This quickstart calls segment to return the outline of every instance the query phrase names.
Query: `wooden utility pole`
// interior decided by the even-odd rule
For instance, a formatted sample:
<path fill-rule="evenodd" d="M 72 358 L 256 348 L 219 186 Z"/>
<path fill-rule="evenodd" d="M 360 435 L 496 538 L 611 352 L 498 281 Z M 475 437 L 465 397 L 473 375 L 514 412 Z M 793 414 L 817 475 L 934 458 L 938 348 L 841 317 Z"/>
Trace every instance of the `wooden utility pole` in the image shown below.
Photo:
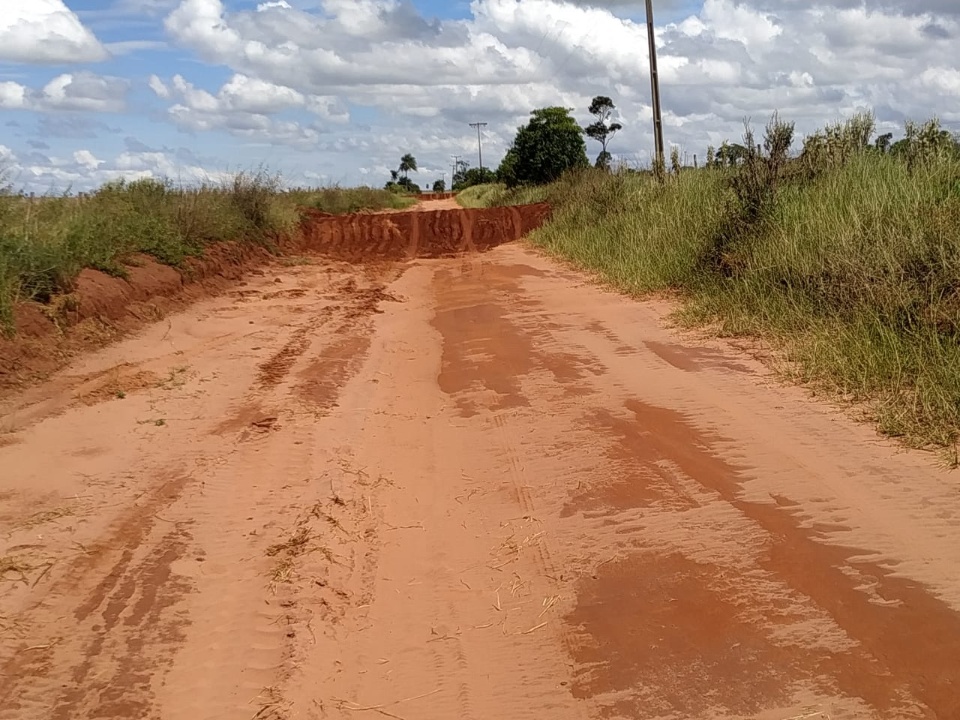
<path fill-rule="evenodd" d="M 452 155 L 454 162 L 452 166 L 452 173 L 451 188 L 455 181 L 455 177 L 459 169 L 461 158 L 463 156 L 456 155 Z"/>
<path fill-rule="evenodd" d="M 665 156 L 659 81 L 653 9 L 653 0 L 646 0 L 646 8 L 649 51 L 649 59 L 651 82 L 655 148 L 657 164 L 661 167 L 665 167 Z"/>
<path fill-rule="evenodd" d="M 482 150 L 482 146 L 481 129 L 489 124 L 485 122 L 478 122 L 476 123 L 470 123 L 470 126 L 477 129 L 478 139 L 479 165 L 481 178 L 483 173 Z"/>

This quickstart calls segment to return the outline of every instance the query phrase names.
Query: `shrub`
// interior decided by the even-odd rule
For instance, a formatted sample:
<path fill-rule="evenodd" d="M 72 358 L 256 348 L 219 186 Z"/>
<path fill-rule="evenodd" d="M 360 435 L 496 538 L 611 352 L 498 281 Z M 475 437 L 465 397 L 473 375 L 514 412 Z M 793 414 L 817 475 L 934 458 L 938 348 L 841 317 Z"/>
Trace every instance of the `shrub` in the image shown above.
<path fill-rule="evenodd" d="M 533 111 L 531 119 L 528 124 L 520 128 L 497 173 L 498 179 L 509 187 L 527 184 L 543 184 L 555 181 L 567 170 L 589 167 L 582 130 L 566 108 L 550 107 Z"/>

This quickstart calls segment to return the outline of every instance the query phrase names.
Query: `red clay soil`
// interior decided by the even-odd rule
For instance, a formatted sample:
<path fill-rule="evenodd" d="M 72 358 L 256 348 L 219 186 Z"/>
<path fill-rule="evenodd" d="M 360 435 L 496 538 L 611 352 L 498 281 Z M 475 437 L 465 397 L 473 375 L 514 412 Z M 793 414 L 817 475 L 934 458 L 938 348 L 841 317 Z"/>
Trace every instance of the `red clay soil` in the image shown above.
<path fill-rule="evenodd" d="M 371 259 L 406 260 L 418 257 L 434 258 L 454 256 L 466 252 L 482 252 L 507 242 L 517 240 L 543 224 L 550 214 L 550 205 L 537 204 L 511 207 L 425 211 L 384 214 L 365 214 L 334 216 L 308 211 L 304 213 L 301 228 L 306 249 L 343 260 L 360 261 Z"/>
<path fill-rule="evenodd" d="M 719 340 L 702 340 L 664 326 L 670 304 L 632 301 L 516 242 L 463 258 L 351 263 L 323 257 L 287 263 L 77 361 L 51 381 L 0 403 L 0 720 L 739 720 L 959 720 L 960 711 L 960 497 L 955 476 L 770 376 L 758 362 Z"/>
<path fill-rule="evenodd" d="M 101 346 L 200 297 L 216 294 L 240 280 L 244 274 L 274 258 L 262 245 L 237 242 L 210 246 L 202 258 L 188 260 L 183 269 L 175 269 L 147 256 L 131 257 L 124 279 L 86 268 L 78 276 L 74 291 L 46 305 L 29 302 L 18 304 L 14 312 L 15 335 L 11 338 L 0 337 L 0 394 L 48 376 L 78 352 Z M 389 260 L 447 256 L 467 251 L 482 251 L 519 238 L 542 224 L 551 211 L 547 205 L 481 210 L 446 210 L 424 211 L 422 205 L 410 211 L 381 214 L 330 215 L 317 211 L 304 211 L 299 236 L 279 241 L 280 250 L 295 253 L 313 251 L 350 261 Z M 429 196 L 449 203 L 452 193 Z"/>
<path fill-rule="evenodd" d="M 125 278 L 111 276 L 96 270 L 84 269 L 77 278 L 73 292 L 56 298 L 48 305 L 32 302 L 19 303 L 14 310 L 15 334 L 11 337 L 0 336 L 0 394 L 43 378 L 61 367 L 78 352 L 102 346 L 139 327 L 203 297 L 214 295 L 237 282 L 250 270 L 269 261 L 273 256 L 262 246 L 251 243 L 234 242 L 210 246 L 202 257 L 188 259 L 182 269 L 175 269 L 145 255 L 133 256 L 125 268 Z"/>

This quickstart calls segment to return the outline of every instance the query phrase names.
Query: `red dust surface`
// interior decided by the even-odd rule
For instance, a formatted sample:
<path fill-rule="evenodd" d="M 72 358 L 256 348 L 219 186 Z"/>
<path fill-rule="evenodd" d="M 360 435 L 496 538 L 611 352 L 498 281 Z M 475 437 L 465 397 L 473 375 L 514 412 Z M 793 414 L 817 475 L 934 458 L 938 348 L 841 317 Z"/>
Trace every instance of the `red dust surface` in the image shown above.
<path fill-rule="evenodd" d="M 144 254 L 129 258 L 124 277 L 115 277 L 93 269 L 84 269 L 77 278 L 74 291 L 46 305 L 24 302 L 14 310 L 14 337 L 0 337 L 0 392 L 18 387 L 51 374 L 79 351 L 101 346 L 200 297 L 214 295 L 240 281 L 244 274 L 275 259 L 261 244 L 236 242 L 210 246 L 202 257 L 188 260 L 182 269 L 171 268 Z M 371 214 L 364 213 L 336 216 L 312 210 L 303 211 L 299 234 L 278 241 L 281 253 L 317 253 L 354 262 L 376 260 L 399 261 L 420 257 L 444 257 L 472 251 L 482 251 L 520 238 L 546 221 L 551 209 L 546 205 L 476 210 L 449 209 L 454 193 L 438 193 L 409 211 Z M 445 209 L 426 209 L 435 203 Z"/>

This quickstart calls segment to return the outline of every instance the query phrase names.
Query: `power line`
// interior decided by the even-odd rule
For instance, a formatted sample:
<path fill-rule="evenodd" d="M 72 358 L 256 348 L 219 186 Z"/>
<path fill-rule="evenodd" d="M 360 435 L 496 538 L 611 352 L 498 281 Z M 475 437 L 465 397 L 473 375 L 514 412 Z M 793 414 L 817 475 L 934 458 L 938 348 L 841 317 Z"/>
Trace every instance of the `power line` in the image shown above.
<path fill-rule="evenodd" d="M 482 144 L 481 129 L 489 124 L 485 122 L 478 122 L 476 123 L 470 123 L 470 126 L 477 129 L 478 141 L 479 163 L 480 173 L 481 179 L 483 175 L 482 148 Z"/>

